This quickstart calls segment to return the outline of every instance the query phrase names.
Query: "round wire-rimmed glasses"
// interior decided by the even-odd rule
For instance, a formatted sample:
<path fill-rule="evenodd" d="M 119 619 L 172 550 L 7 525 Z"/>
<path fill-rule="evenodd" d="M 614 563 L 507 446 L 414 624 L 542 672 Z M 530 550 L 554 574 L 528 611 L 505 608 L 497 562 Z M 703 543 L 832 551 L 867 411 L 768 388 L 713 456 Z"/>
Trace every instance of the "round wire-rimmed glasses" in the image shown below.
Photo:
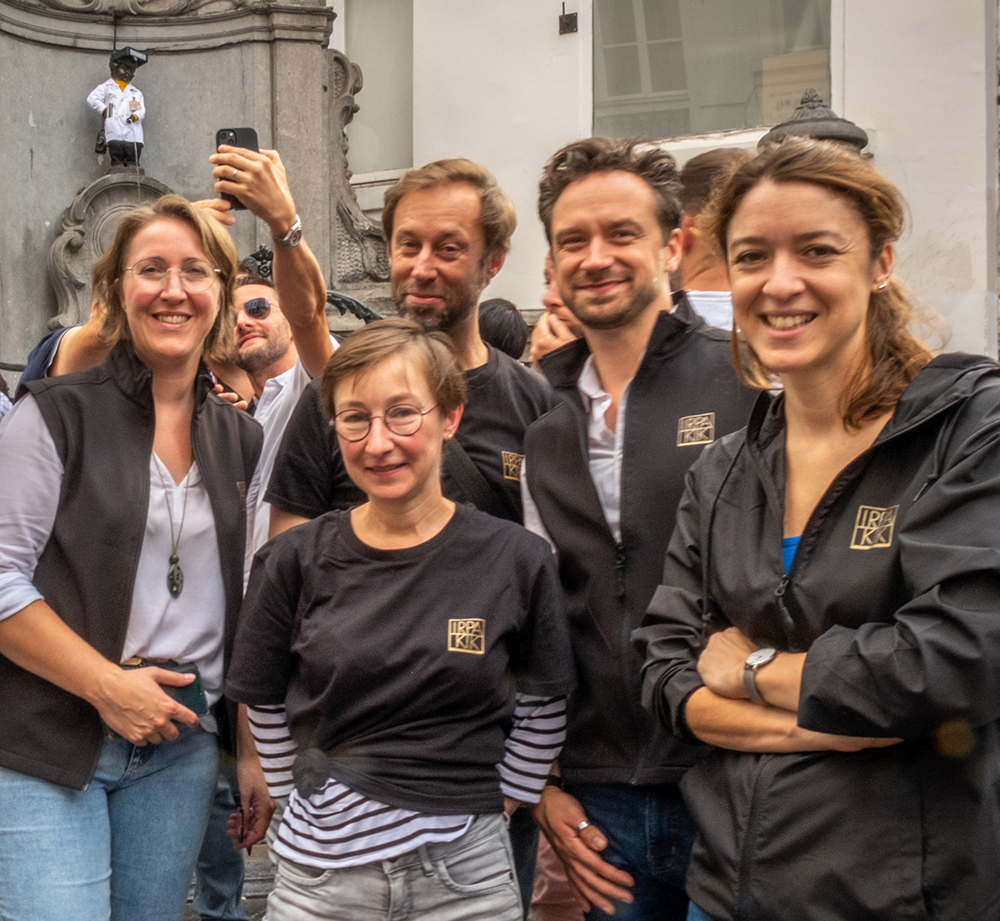
<path fill-rule="evenodd" d="M 202 260 L 196 260 L 188 263 L 178 269 L 173 269 L 156 260 L 143 260 L 125 268 L 123 272 L 131 273 L 136 281 L 151 287 L 165 287 L 170 271 L 177 271 L 182 285 L 187 292 L 199 292 L 207 290 L 221 273 L 221 270 Z"/>
<path fill-rule="evenodd" d="M 387 409 L 383 414 L 374 415 L 355 409 L 344 410 L 334 416 L 332 422 L 337 435 L 349 442 L 361 441 L 369 434 L 373 419 L 381 418 L 383 423 L 390 432 L 399 436 L 410 436 L 416 434 L 422 426 L 424 417 L 438 408 L 438 403 L 425 411 L 416 406 L 405 404 L 400 404 Z"/>

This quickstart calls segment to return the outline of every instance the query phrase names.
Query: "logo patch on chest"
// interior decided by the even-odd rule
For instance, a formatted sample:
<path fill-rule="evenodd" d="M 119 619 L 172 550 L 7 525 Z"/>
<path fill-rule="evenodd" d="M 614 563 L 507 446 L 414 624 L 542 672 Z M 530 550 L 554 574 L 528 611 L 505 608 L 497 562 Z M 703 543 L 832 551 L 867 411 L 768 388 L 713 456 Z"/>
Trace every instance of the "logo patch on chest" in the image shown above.
<path fill-rule="evenodd" d="M 469 619 L 449 619 L 448 624 L 448 651 L 470 653 L 480 655 L 484 654 L 485 648 L 485 619 L 471 618 Z"/>
<path fill-rule="evenodd" d="M 892 542 L 895 522 L 899 507 L 896 505 L 888 508 L 879 508 L 867 506 L 860 506 L 857 514 L 852 541 L 850 545 L 851 549 L 863 550 L 890 547 Z"/>
<path fill-rule="evenodd" d="M 677 446 L 703 445 L 713 443 L 715 439 L 715 416 L 714 412 L 686 416 L 678 418 L 678 429 Z"/>
<path fill-rule="evenodd" d="M 524 459 L 523 455 L 503 450 L 502 454 L 504 478 L 509 480 L 520 481 L 522 464 Z"/>

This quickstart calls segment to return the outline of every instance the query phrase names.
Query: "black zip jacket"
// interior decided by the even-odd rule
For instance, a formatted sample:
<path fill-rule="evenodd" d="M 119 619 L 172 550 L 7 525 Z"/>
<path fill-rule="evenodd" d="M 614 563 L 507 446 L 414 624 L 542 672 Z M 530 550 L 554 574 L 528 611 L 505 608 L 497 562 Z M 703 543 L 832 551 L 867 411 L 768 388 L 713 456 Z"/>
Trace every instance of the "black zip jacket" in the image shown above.
<path fill-rule="evenodd" d="M 638 626 L 662 574 L 663 558 L 688 468 L 710 441 L 745 425 L 755 395 L 738 383 L 729 359 L 729 334 L 707 326 L 678 294 L 676 311 L 659 315 L 642 362 L 631 383 L 627 401 L 621 477 L 621 543 L 617 543 L 608 526 L 589 470 L 587 421 L 577 383 L 589 351 L 583 339 L 552 352 L 541 361 L 543 372 L 567 400 L 530 426 L 525 437 L 529 491 L 557 553 L 579 683 L 569 702 L 568 736 L 559 761 L 567 780 L 600 783 L 676 783 L 703 749 L 657 726 L 641 705 L 641 658 L 630 644 L 630 633 Z"/>
<path fill-rule="evenodd" d="M 65 469 L 54 529 L 36 567 L 34 583 L 49 605 L 74 630 L 111 661 L 119 663 L 128 625 L 134 582 L 146 524 L 149 495 L 149 464 L 155 430 L 150 371 L 126 342 L 118 344 L 103 364 L 83 372 L 29 383 Z M 97 710 L 84 700 L 23 669 L 0 654 L 0 766 L 79 790 L 90 782 L 100 751 L 103 730 Z M 227 667 L 242 597 L 243 552 L 246 527 L 245 494 L 261 451 L 261 426 L 212 393 L 212 378 L 203 366 L 195 382 L 196 396 L 191 432 L 193 452 L 207 490 L 215 519 L 226 600 L 224 662 Z M 232 744 L 235 708 L 216 707 L 221 741 Z"/>
<path fill-rule="evenodd" d="M 694 667 L 704 631 L 734 625 L 758 644 L 806 654 L 798 714 L 800 727 L 825 733 L 904 739 L 892 747 L 849 753 L 750 754 L 716 749 L 685 777 L 683 790 L 699 828 L 687 882 L 693 902 L 718 921 L 996 921 L 1000 916 L 1000 498 L 1000 366 L 982 357 L 953 354 L 937 357 L 911 383 L 875 443 L 838 475 L 811 514 L 787 577 L 782 562 L 784 475 L 783 400 L 760 400 L 747 431 L 714 445 L 691 471 L 667 559 L 664 580 L 635 639 L 646 655 L 644 698 L 659 719 L 683 731 L 683 701 L 702 684 Z"/>

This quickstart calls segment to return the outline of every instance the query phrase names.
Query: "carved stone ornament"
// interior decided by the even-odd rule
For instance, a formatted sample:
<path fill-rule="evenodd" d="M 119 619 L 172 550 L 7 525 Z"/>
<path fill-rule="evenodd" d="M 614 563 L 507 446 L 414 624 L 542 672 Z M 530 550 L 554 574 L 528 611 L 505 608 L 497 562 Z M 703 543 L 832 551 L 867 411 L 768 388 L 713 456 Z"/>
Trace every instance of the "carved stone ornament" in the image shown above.
<path fill-rule="evenodd" d="M 110 51 L 114 27 L 120 44 L 128 44 L 152 53 L 203 50 L 255 42 L 287 41 L 325 46 L 331 32 L 334 13 L 322 0 L 0 0 L 0 31 L 37 43 L 80 51 Z"/>
<path fill-rule="evenodd" d="M 163 183 L 131 169 L 105 175 L 82 190 L 62 215 L 57 238 L 50 248 L 47 259 L 48 276 L 56 295 L 58 313 L 48 324 L 50 329 L 85 322 L 90 316 L 89 288 L 91 267 L 96 259 L 111 243 L 118 220 L 123 214 L 140 205 L 149 204 L 172 190 Z"/>
<path fill-rule="evenodd" d="M 346 128 L 360 108 L 353 99 L 363 86 L 363 76 L 360 68 L 339 51 L 331 50 L 329 54 L 331 152 L 330 157 L 331 192 L 331 209 L 336 215 L 333 228 L 335 235 L 335 279 L 337 284 L 387 280 L 389 276 L 386 246 L 381 227 L 372 221 L 362 212 L 350 182 L 351 172 L 347 163 L 348 141 Z"/>
<path fill-rule="evenodd" d="M 211 12 L 220 12 L 241 9 L 250 5 L 254 0 L 35 0 L 41 5 L 59 12 L 130 15 L 137 16 L 159 16 L 201 12 L 211 6 Z"/>

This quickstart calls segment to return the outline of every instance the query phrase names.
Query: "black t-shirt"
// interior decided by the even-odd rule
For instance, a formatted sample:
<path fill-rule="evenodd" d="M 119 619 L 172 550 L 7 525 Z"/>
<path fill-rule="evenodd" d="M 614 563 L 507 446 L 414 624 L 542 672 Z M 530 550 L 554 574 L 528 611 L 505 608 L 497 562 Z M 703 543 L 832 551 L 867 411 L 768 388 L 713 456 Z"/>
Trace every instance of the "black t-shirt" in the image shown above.
<path fill-rule="evenodd" d="M 525 429 L 560 400 L 548 383 L 539 375 L 500 351 L 488 346 L 488 363 L 465 373 L 469 393 L 456 439 L 508 510 L 510 519 L 521 522 L 520 474 Z M 366 500 L 345 472 L 335 434 L 318 407 L 319 380 L 315 380 L 305 389 L 288 423 L 275 462 L 265 499 L 285 512 L 313 519 L 332 509 L 347 509 Z M 456 501 L 468 501 L 461 488 L 446 472 L 441 482 L 445 496 Z"/>
<path fill-rule="evenodd" d="M 333 777 L 368 796 L 390 805 L 435 814 L 463 814 L 496 811 L 502 807 L 498 770 L 515 705 L 515 692 L 543 697 L 564 695 L 571 691 L 573 671 L 567 628 L 553 556 L 546 542 L 513 524 L 458 504 L 451 520 L 435 537 L 415 547 L 388 551 L 367 546 L 354 535 L 349 512 L 335 511 L 281 535 L 258 552 L 252 569 L 226 685 L 228 697 L 252 705 L 283 705 L 300 752 L 312 747 L 327 753 Z"/>

